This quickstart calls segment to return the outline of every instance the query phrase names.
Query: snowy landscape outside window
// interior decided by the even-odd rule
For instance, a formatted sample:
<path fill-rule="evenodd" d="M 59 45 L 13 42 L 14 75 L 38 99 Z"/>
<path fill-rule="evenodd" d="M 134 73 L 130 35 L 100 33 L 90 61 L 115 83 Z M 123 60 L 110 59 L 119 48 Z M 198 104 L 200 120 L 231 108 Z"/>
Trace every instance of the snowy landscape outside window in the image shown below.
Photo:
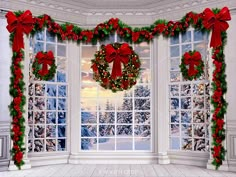
<path fill-rule="evenodd" d="M 150 45 L 146 43 L 142 43 L 138 45 L 134 44 L 132 46 L 135 51 L 139 56 L 141 60 L 141 66 L 142 70 L 137 84 L 131 90 L 114 93 L 110 90 L 106 90 L 93 80 L 93 74 L 91 68 L 91 61 L 94 57 L 95 52 L 100 49 L 100 45 L 117 42 L 122 42 L 117 35 L 113 35 L 108 39 L 95 46 L 87 44 L 81 44 L 81 91 L 80 89 L 81 101 L 81 150 L 88 151 L 142 151 L 151 151 L 151 135 L 151 95 L 152 93 L 151 88 L 152 84 L 151 71 Z"/>
<path fill-rule="evenodd" d="M 35 34 L 35 36 L 30 38 L 29 67 L 29 74 L 28 97 L 28 123 L 29 127 L 28 144 L 28 150 L 30 153 L 39 152 L 66 151 L 66 128 L 68 117 L 67 104 L 68 106 L 68 92 L 67 69 L 67 43 L 59 41 L 56 37 L 51 35 L 45 30 Z M 34 77 L 32 73 L 32 64 L 34 60 L 35 55 L 40 51 L 48 51 L 50 50 L 53 52 L 55 59 L 57 67 L 57 72 L 54 78 L 50 81 L 41 81 Z"/>
<path fill-rule="evenodd" d="M 169 77 L 170 81 L 169 88 L 169 99 L 170 140 L 170 149 L 174 150 L 207 151 L 209 151 L 209 132 L 210 106 L 209 83 L 208 63 L 207 58 L 208 35 L 197 31 L 190 30 L 186 32 L 186 33 L 170 39 L 169 54 Z M 196 50 L 200 52 L 204 61 L 205 69 L 204 75 L 197 80 L 193 81 L 188 81 L 183 78 L 180 72 L 180 68 L 179 67 L 181 60 L 182 55 L 189 50 Z"/>

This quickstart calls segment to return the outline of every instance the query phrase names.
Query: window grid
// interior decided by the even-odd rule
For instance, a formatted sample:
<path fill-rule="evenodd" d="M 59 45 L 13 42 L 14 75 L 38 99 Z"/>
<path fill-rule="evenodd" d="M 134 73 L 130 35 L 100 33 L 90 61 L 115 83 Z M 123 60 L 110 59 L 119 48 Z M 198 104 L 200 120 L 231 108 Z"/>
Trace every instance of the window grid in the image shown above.
<path fill-rule="evenodd" d="M 173 150 L 209 151 L 209 131 L 208 133 L 209 125 L 210 108 L 209 91 L 209 84 L 207 59 L 207 48 L 208 36 L 201 33 L 193 30 L 186 31 L 186 33 L 175 38 L 170 38 L 170 60 L 169 64 L 170 82 L 169 86 L 170 110 L 170 149 Z M 178 65 L 180 64 L 182 55 L 187 51 L 196 49 L 200 52 L 204 61 L 205 67 L 204 75 L 200 78 L 194 81 L 186 81 L 180 74 L 180 70 Z M 173 64 L 173 60 L 179 61 Z"/>
<path fill-rule="evenodd" d="M 29 73 L 28 106 L 28 122 L 29 126 L 28 145 L 28 150 L 30 153 L 37 152 L 66 151 L 66 134 L 67 118 L 68 114 L 67 109 L 68 101 L 67 97 L 68 95 L 67 72 L 67 43 L 63 43 L 58 41 L 56 37 L 51 35 L 45 30 L 35 34 L 34 38 L 30 37 L 30 49 L 29 56 L 30 60 L 29 65 L 30 70 Z M 34 77 L 32 73 L 32 65 L 34 58 L 35 54 L 39 51 L 48 51 L 52 50 L 54 54 L 57 67 L 56 77 L 50 81 L 41 81 Z"/>
<path fill-rule="evenodd" d="M 83 136 L 83 133 L 81 132 L 82 136 L 81 145 L 81 150 L 98 151 L 104 150 L 111 151 L 121 151 L 117 145 L 118 141 L 124 139 L 132 139 L 132 144 L 131 148 L 124 151 L 135 151 L 135 140 L 141 139 L 143 138 L 150 141 L 151 137 L 150 132 L 147 137 L 136 137 L 135 134 L 136 126 L 144 125 L 149 126 L 149 132 L 150 130 L 150 122 L 141 124 L 135 123 L 135 114 L 140 113 L 148 112 L 151 118 L 151 113 L 150 104 L 148 110 L 134 110 L 135 106 L 135 99 L 142 99 L 151 99 L 150 92 L 148 97 L 137 97 L 133 94 L 135 94 L 133 87 L 131 90 L 125 92 L 126 95 L 122 95 L 118 93 L 116 97 L 114 94 L 104 96 L 100 93 L 105 90 L 99 84 L 94 82 L 90 83 L 83 83 L 83 77 L 81 74 L 81 92 L 83 92 L 83 87 L 89 86 L 93 86 L 95 87 L 94 91 L 97 91 L 96 94 L 81 94 L 81 100 L 90 99 L 95 99 L 97 104 L 96 110 L 90 110 L 90 112 L 96 112 L 96 122 L 92 123 L 83 123 L 83 119 L 81 122 L 81 126 L 89 125 L 93 125 L 97 127 L 96 135 L 92 136 Z M 81 56 L 82 60 L 81 73 L 90 71 L 92 74 L 91 70 L 83 70 L 83 62 L 87 59 L 90 63 L 90 60 L 95 57 L 92 55 L 99 49 L 100 45 L 96 45 L 96 50 L 93 48 L 92 54 L 88 57 L 83 56 L 83 50 L 87 51 L 86 47 L 91 47 L 91 45 L 82 45 L 81 49 L 82 53 Z M 118 126 L 132 126 L 132 134 L 126 137 L 117 135 L 118 131 Z M 125 114 L 132 113 L 132 123 L 118 123 L 118 118 L 117 116 L 120 112 Z M 132 102 L 132 108 L 134 109 L 126 110 L 118 109 L 118 105 L 120 101 L 121 95 L 124 101 L 130 99 Z M 114 126 L 114 132 L 112 136 L 100 136 L 101 131 L 100 133 L 99 128 L 102 126 Z M 102 140 L 107 138 L 113 139 L 114 143 L 112 149 L 101 149 L 102 143 L 96 143 Z M 112 122 L 100 123 L 99 117 L 104 113 L 114 113 L 114 119 Z M 91 149 L 84 147 L 85 141 L 88 141 L 89 139 L 95 140 L 94 146 L 95 148 Z M 114 103 L 114 107 L 110 110 L 102 109 L 108 105 L 104 104 L 105 101 L 109 101 L 109 103 Z M 151 82 L 144 84 L 142 80 L 141 83 L 137 83 L 137 86 L 148 86 L 147 90 L 150 90 Z M 149 55 L 139 58 L 147 61 L 151 60 L 150 59 L 150 48 L 148 45 Z M 116 41 L 118 35 L 115 35 L 113 39 L 110 39 L 103 44 L 110 43 Z M 145 151 L 151 151 L 151 144 L 152 143 L 148 142 L 149 144 L 147 149 L 142 149 Z M 137 49 L 135 45 L 132 45 L 133 49 Z M 86 111 L 81 109 L 81 114 Z M 101 108 L 101 102 L 103 102 L 103 108 Z M 150 70 L 150 61 L 148 70 Z M 81 115 L 82 120 L 84 115 Z M 150 80 L 150 76 L 148 79 Z"/>

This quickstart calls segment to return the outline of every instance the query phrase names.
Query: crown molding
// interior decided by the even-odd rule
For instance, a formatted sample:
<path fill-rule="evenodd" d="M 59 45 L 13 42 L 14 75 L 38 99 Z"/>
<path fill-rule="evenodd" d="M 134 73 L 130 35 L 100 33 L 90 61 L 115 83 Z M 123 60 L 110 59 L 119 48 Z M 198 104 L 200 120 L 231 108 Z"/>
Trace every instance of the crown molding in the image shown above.
<path fill-rule="evenodd" d="M 11 123 L 7 121 L 0 121 L 0 134 L 6 133 L 11 131 L 10 130 Z"/>
<path fill-rule="evenodd" d="M 56 6 L 50 5 L 50 4 L 32 0 L 29 3 L 29 0 L 17 0 L 19 1 L 11 0 L 3 0 L 2 4 L 0 7 L 1 8 L 2 8 L 5 10 L 15 11 L 22 10 L 28 10 L 28 9 L 32 12 L 34 16 L 42 15 L 43 14 L 47 14 L 51 16 L 54 19 L 60 22 L 65 22 L 69 21 L 72 23 L 79 24 L 84 25 L 82 24 L 86 24 L 86 16 L 80 13 L 82 12 L 77 10 L 73 12 L 69 9 L 66 9 L 60 6 Z"/>
<path fill-rule="evenodd" d="M 156 11 L 157 13 L 157 14 L 152 16 L 154 22 L 158 17 L 158 19 L 177 20 L 181 19 L 183 16 L 191 10 L 191 11 L 199 13 L 203 11 L 206 8 L 221 8 L 225 6 L 229 7 L 229 9 L 235 9 L 236 7 L 236 1 L 234 0 L 194 0 L 190 0 L 184 3 L 177 3 L 173 6 L 167 6 L 159 8 L 160 9 Z"/>
<path fill-rule="evenodd" d="M 114 3 L 112 8 L 108 8 L 111 7 L 111 3 L 108 3 L 108 0 L 100 0 L 95 9 L 96 0 L 82 0 L 78 1 L 70 0 L 64 1 L 66 0 L 17 0 L 19 1 L 11 0 L 2 0 L 2 8 L 6 10 L 11 10 L 13 11 L 30 9 L 35 16 L 44 14 L 48 14 L 54 19 L 60 22 L 66 22 L 68 21 L 72 23 L 78 24 L 82 26 L 88 26 L 93 27 L 97 24 L 105 21 L 111 18 L 118 18 L 130 25 L 135 26 L 139 26 L 148 25 L 152 23 L 157 19 L 177 20 L 183 17 L 187 12 L 191 11 L 198 12 L 202 12 L 206 7 L 215 8 L 217 7 L 220 8 L 227 6 L 231 9 L 236 9 L 236 1 L 234 0 L 167 0 L 163 1 L 159 0 L 148 0 L 141 2 L 137 0 L 135 6 L 135 0 L 128 0 L 124 2 L 123 0 L 109 1 Z M 124 3 L 127 3 L 127 7 L 124 7 Z M 235 10 L 231 12 L 235 14 Z M 103 6 L 104 4 L 104 8 L 100 8 Z"/>

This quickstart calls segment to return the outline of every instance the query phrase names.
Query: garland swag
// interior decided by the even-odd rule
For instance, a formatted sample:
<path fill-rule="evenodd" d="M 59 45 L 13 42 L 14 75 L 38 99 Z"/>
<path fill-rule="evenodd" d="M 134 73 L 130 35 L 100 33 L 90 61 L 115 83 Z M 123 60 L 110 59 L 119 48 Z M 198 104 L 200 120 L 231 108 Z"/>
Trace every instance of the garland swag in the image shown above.
<path fill-rule="evenodd" d="M 19 168 L 24 164 L 23 159 L 23 155 L 25 151 L 24 144 L 24 139 L 25 129 L 24 124 L 25 120 L 23 116 L 25 103 L 26 103 L 24 94 L 25 84 L 23 80 L 22 65 L 21 63 L 24 57 L 24 51 L 23 34 L 29 34 L 33 35 L 37 32 L 42 30 L 46 27 L 49 32 L 56 35 L 60 40 L 72 40 L 78 43 L 85 42 L 94 44 L 98 41 L 104 40 L 110 35 L 115 32 L 127 42 L 139 43 L 142 42 L 149 42 L 156 36 L 162 35 L 165 37 L 172 37 L 185 32 L 189 26 L 193 26 L 196 30 L 209 32 L 212 31 L 212 35 L 210 45 L 213 51 L 213 55 L 212 57 L 215 68 L 213 75 L 212 85 L 213 93 L 211 97 L 211 102 L 213 106 L 213 111 L 212 126 L 211 128 L 213 140 L 212 145 L 213 164 L 217 168 L 221 165 L 225 155 L 225 150 L 222 142 L 225 138 L 224 119 L 224 115 L 226 112 L 227 104 L 224 95 L 227 89 L 226 82 L 224 54 L 224 48 L 227 38 L 226 31 L 229 25 L 227 21 L 232 19 L 231 18 L 228 7 L 225 7 L 221 9 L 206 9 L 201 13 L 188 12 L 181 20 L 175 22 L 163 20 L 158 20 L 149 26 L 138 28 L 132 28 L 117 18 L 113 18 L 103 23 L 98 24 L 94 29 L 83 29 L 70 23 L 60 24 L 56 23 L 49 15 L 42 15 L 34 18 L 29 10 L 14 12 L 8 12 L 6 16 L 8 24 L 6 29 L 11 33 L 10 38 L 13 52 L 11 70 L 10 94 L 13 98 L 13 99 L 10 105 L 10 113 L 12 117 L 11 137 L 13 144 L 11 152 L 13 161 Z"/>

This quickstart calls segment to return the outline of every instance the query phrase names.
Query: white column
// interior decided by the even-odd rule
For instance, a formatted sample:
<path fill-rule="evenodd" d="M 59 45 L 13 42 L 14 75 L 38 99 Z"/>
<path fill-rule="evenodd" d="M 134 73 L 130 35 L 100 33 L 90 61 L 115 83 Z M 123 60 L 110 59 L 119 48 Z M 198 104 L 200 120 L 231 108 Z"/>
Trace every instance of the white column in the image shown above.
<path fill-rule="evenodd" d="M 155 77 L 154 84 L 154 94 L 155 92 L 154 99 L 154 104 L 157 108 L 154 108 L 155 114 L 154 112 L 155 128 L 155 135 L 157 139 L 156 143 L 157 143 L 156 149 L 158 153 L 158 160 L 159 164 L 169 164 L 170 162 L 169 157 L 168 159 L 167 151 L 169 147 L 169 127 L 168 108 L 169 104 L 168 103 L 168 52 L 168 41 L 161 36 L 160 35 L 158 39 L 154 39 L 154 57 L 153 55 L 154 63 L 154 73 Z"/>
<path fill-rule="evenodd" d="M 79 154 L 80 147 L 80 133 L 81 135 L 80 123 L 80 80 L 77 79 L 80 78 L 80 46 L 75 43 L 69 42 L 68 48 L 69 68 L 69 74 L 68 72 L 69 78 L 69 87 L 70 107 L 70 152 L 69 163 L 78 163 L 78 158 L 75 157 Z"/>

